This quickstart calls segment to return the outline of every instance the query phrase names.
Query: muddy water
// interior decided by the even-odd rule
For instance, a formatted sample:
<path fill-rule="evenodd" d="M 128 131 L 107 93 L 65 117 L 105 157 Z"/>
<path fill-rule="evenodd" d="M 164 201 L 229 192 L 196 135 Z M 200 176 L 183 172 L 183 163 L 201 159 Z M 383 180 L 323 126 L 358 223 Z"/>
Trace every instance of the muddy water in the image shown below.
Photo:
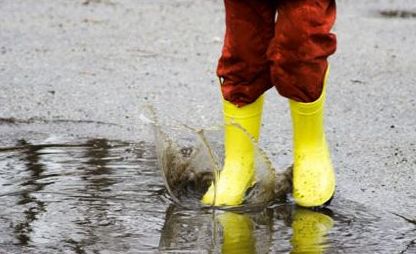
<path fill-rule="evenodd" d="M 414 226 L 394 215 L 370 209 L 363 205 L 343 199 L 341 194 L 337 195 L 329 209 L 314 211 L 297 208 L 290 203 L 276 203 L 264 209 L 249 212 L 202 209 L 185 209 L 173 202 L 166 193 L 161 173 L 157 166 L 156 148 L 152 142 L 122 141 L 102 138 L 106 135 L 69 136 L 66 128 L 41 133 L 30 131 L 26 129 L 9 134 L 3 132 L 0 150 L 0 253 L 138 253 L 149 252 L 176 253 L 191 251 L 198 253 L 324 253 L 406 253 L 416 234 Z M 18 124 L 12 129 L 19 129 Z"/>

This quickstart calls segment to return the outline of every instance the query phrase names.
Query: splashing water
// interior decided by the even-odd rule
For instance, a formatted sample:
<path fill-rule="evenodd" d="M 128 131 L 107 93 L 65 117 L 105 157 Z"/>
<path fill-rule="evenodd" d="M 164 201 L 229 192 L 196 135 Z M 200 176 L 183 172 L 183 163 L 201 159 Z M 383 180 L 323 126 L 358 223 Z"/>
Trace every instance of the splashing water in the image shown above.
<path fill-rule="evenodd" d="M 200 201 L 201 197 L 212 183 L 215 185 L 224 163 L 224 148 L 222 143 L 223 131 L 222 126 L 203 129 L 198 129 L 182 124 L 175 124 L 171 122 L 161 122 L 154 112 L 155 111 L 151 111 L 155 130 L 156 150 L 158 161 L 166 187 L 173 201 L 181 206 L 194 209 L 204 207 Z M 254 151 L 255 185 L 247 191 L 242 205 L 238 206 L 239 209 L 247 210 L 263 208 L 269 205 L 274 201 L 278 199 L 282 199 L 291 191 L 291 171 L 290 167 L 285 173 L 277 174 L 266 154 L 257 144 L 252 138 L 249 139 L 253 141 Z M 243 128 L 236 126 L 238 130 L 249 136 Z M 238 208 L 236 207 L 221 207 L 224 208 Z"/>

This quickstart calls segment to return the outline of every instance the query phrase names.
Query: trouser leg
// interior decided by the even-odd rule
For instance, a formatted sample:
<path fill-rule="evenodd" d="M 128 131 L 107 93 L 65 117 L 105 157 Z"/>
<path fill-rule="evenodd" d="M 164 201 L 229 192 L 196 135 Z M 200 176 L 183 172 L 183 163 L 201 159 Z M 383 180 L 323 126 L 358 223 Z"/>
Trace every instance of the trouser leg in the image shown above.
<path fill-rule="evenodd" d="M 327 58 L 336 51 L 336 36 L 330 32 L 335 20 L 336 10 L 335 0 L 277 0 L 277 7 L 278 16 L 275 28 L 275 35 L 271 42 L 267 53 L 268 57 L 271 62 L 271 78 L 273 83 L 281 95 L 290 99 L 300 102 L 311 102 L 317 100 L 322 91 L 325 73 L 328 66 Z"/>
<path fill-rule="evenodd" d="M 238 106 L 243 106 L 253 102 L 268 89 L 273 86 L 270 79 L 270 72 L 268 60 L 266 54 L 269 43 L 274 35 L 274 29 L 276 10 L 276 1 L 270 0 L 225 0 L 226 22 L 226 30 L 222 54 L 218 64 L 217 73 L 221 80 L 221 89 L 224 99 Z"/>

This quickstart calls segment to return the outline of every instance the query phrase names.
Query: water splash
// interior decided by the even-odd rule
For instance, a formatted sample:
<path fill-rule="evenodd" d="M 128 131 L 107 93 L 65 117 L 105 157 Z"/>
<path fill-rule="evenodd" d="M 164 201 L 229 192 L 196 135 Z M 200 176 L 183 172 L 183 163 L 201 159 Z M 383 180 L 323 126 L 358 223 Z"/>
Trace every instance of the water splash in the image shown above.
<path fill-rule="evenodd" d="M 212 183 L 215 185 L 224 163 L 224 149 L 222 141 L 223 137 L 222 126 L 203 129 L 199 129 L 169 120 L 161 121 L 157 116 L 154 110 L 150 109 L 150 118 L 155 130 L 155 136 L 156 152 L 159 164 L 166 187 L 173 201 L 183 207 L 194 209 L 206 207 L 200 203 L 200 199 Z M 268 158 L 266 154 L 249 135 L 244 129 L 239 126 L 235 126 L 237 130 L 241 131 L 250 138 L 253 143 L 254 149 L 255 185 L 251 188 L 247 192 L 242 205 L 237 207 L 221 207 L 234 209 L 237 208 L 246 210 L 263 208 L 273 202 L 278 198 L 284 198 L 286 194 L 290 192 L 291 180 L 291 169 L 281 174 L 277 174 L 271 162 Z"/>

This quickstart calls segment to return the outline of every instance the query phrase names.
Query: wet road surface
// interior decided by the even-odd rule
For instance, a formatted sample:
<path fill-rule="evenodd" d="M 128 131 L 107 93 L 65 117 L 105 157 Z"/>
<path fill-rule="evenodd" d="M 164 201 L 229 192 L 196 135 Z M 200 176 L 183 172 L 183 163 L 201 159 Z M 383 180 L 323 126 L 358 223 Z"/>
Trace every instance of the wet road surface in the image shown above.
<path fill-rule="evenodd" d="M 101 136 L 93 137 L 69 136 L 63 127 L 55 126 L 55 132 L 33 132 L 25 129 L 47 130 L 56 123 L 13 125 L 14 133 L 18 139 L 11 137 L 0 145 L 0 172 L 1 180 L 0 207 L 0 250 L 5 253 L 113 253 L 172 252 L 190 251 L 202 253 L 220 252 L 227 253 L 300 253 L 304 251 L 335 253 L 408 253 L 405 248 L 411 248 L 416 234 L 416 226 L 397 216 L 373 209 L 358 203 L 344 199 L 342 195 L 337 195 L 329 209 L 313 211 L 294 207 L 291 203 L 278 203 L 261 210 L 248 212 L 191 209 L 184 209 L 174 203 L 167 195 L 160 170 L 157 165 L 156 150 L 154 144 L 144 142 L 111 140 Z M 90 128 L 96 128 L 98 124 L 89 123 Z M 64 126 L 70 129 L 73 124 Z"/>
<path fill-rule="evenodd" d="M 2 0 L 0 4 L 0 150 L 1 208 L 0 252 L 12 253 L 55 252 L 59 250 L 76 253 L 121 249 L 130 247 L 131 252 L 150 250 L 154 253 L 159 244 L 172 249 L 172 242 L 183 242 L 185 250 L 195 242 L 189 236 L 177 241 L 169 231 L 178 220 L 184 227 L 200 229 L 199 225 L 226 225 L 221 216 L 196 219 L 196 226 L 186 218 L 200 218 L 199 211 L 181 211 L 178 207 L 169 209 L 171 202 L 160 192 L 163 184 L 155 167 L 154 138 L 140 119 L 143 105 L 152 104 L 164 115 L 169 115 L 179 121 L 207 127 L 221 121 L 220 96 L 215 73 L 216 62 L 221 48 L 224 29 L 222 1 L 162 0 L 136 0 L 52 1 Z M 415 253 L 414 223 L 416 206 L 415 177 L 416 153 L 415 68 L 415 6 L 413 0 L 338 0 L 338 16 L 334 31 L 338 37 L 338 51 L 331 59 L 332 72 L 329 79 L 326 126 L 337 175 L 337 196 L 332 207 L 333 213 L 349 217 L 358 226 L 348 231 L 338 217 L 334 217 L 334 225 L 326 240 L 339 252 L 370 252 L 386 246 L 386 253 Z M 285 168 L 291 164 L 291 129 L 287 103 L 272 90 L 267 93 L 261 144 L 277 168 Z M 264 224 L 273 225 L 272 244 L 274 250 L 290 249 L 293 220 L 283 224 L 275 208 L 272 222 Z M 242 225 L 265 225 L 256 218 L 226 215 L 229 225 L 240 220 Z M 145 146 L 145 155 L 137 156 L 127 150 Z M 221 242 L 221 233 L 198 238 Z M 287 218 L 298 218 L 289 211 Z M 253 243 L 245 234 L 246 243 Z M 355 209 L 362 211 L 355 216 Z M 116 160 L 117 156 L 128 158 Z"/>

